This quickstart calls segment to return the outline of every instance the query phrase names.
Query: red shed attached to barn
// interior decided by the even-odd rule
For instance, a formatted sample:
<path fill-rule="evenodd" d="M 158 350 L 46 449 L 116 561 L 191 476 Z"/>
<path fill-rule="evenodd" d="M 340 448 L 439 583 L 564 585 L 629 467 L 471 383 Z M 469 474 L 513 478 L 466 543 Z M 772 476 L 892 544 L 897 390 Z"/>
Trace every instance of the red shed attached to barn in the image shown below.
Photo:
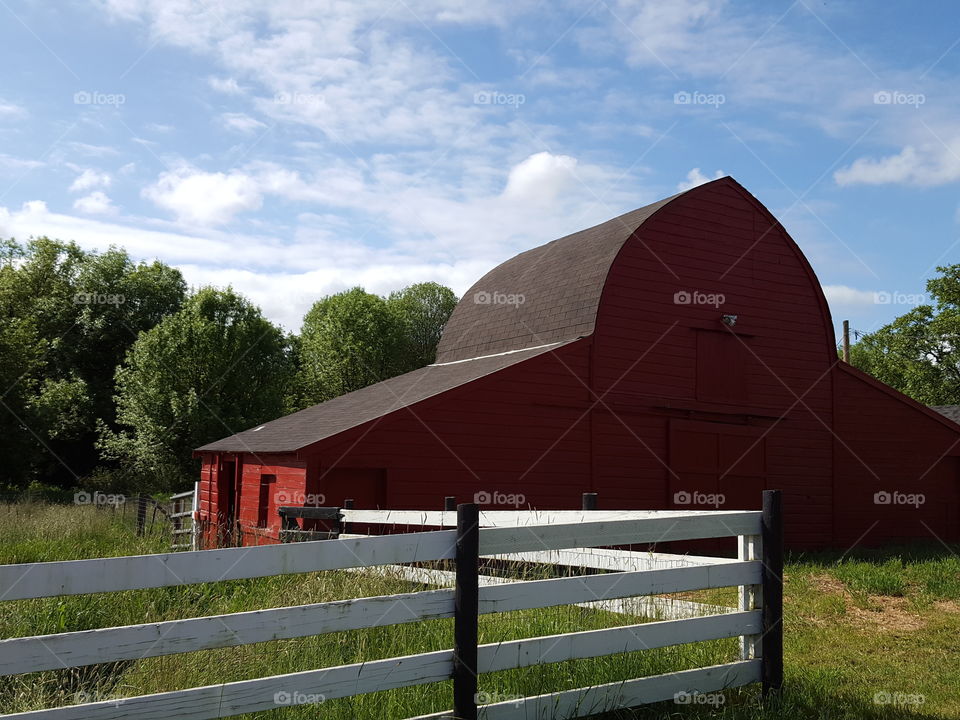
<path fill-rule="evenodd" d="M 244 542 L 276 541 L 279 504 L 338 505 L 353 497 L 356 508 L 440 508 L 444 496 L 484 502 L 495 508 L 577 509 L 582 492 L 598 492 L 602 509 L 753 509 L 765 488 L 783 488 L 788 544 L 807 548 L 919 538 L 960 541 L 960 425 L 838 360 L 832 322 L 822 289 L 804 255 L 771 213 L 732 178 L 722 178 L 518 255 L 489 272 L 460 301 L 443 332 L 436 363 L 203 446 L 199 508 L 211 531 L 238 528 Z"/>

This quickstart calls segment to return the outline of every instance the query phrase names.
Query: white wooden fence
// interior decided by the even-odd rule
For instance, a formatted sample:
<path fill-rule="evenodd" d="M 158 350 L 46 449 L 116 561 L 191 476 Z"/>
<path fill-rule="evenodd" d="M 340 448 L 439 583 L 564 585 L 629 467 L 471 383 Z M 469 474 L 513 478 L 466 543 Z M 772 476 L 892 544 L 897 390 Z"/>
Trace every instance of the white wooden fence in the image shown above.
<path fill-rule="evenodd" d="M 170 501 L 170 515 L 172 526 L 172 549 L 186 549 L 197 550 L 199 540 L 198 533 L 199 529 L 196 520 L 195 515 L 198 509 L 199 483 L 195 483 L 194 489 L 172 495 Z"/>
<path fill-rule="evenodd" d="M 765 680 L 772 687 L 777 686 L 777 668 L 766 674 L 759 639 L 779 618 L 765 617 L 759 606 L 761 584 L 776 582 L 760 561 L 760 538 L 766 515 L 759 512 L 589 512 L 539 514 L 528 512 L 484 513 L 476 533 L 473 570 L 464 549 L 471 529 L 441 530 L 253 547 L 231 548 L 138 556 L 0 566 L 0 601 L 173 586 L 276 575 L 457 560 L 459 582 L 476 574 L 476 555 L 540 561 L 553 554 L 565 563 L 621 570 L 616 572 L 528 581 L 503 581 L 481 584 L 473 599 L 473 691 L 477 674 L 730 637 L 741 637 L 741 658 L 725 664 L 480 706 L 479 717 L 488 719 L 569 718 L 673 698 L 676 693 L 717 691 Z M 471 661 L 469 637 L 464 643 L 463 627 L 469 627 L 469 581 L 462 586 L 392 595 L 5 640 L 0 641 L 0 676 L 160 656 L 454 616 L 457 645 L 451 649 L 162 693 L 1 716 L 37 720 L 208 719 L 279 708 L 277 697 L 295 687 L 300 697 L 330 699 L 453 679 L 456 717 L 478 717 L 477 700 L 463 701 L 462 666 Z M 572 604 L 621 601 L 628 598 L 730 586 L 740 587 L 740 607 L 732 612 L 476 646 L 476 615 Z M 699 558 L 682 562 L 676 557 L 631 552 L 619 558 L 601 547 L 739 535 L 740 559 Z M 441 527 L 450 524 L 450 515 L 391 513 L 392 521 Z M 351 522 L 384 522 L 384 512 L 346 511 Z M 633 563 L 639 569 L 624 569 L 623 562 Z M 424 717 L 454 717 L 449 712 Z"/>

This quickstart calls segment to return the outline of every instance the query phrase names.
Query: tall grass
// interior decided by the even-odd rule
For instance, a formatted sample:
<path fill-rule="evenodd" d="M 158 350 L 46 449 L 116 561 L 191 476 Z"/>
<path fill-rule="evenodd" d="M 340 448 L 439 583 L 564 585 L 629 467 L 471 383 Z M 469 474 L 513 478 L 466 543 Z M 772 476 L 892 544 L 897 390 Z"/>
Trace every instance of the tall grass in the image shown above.
<path fill-rule="evenodd" d="M 611 714 L 615 718 L 679 718 L 881 720 L 892 718 L 960 718 L 960 615 L 951 613 L 949 603 L 960 597 L 960 559 L 942 550 L 922 554 L 901 548 L 893 553 L 860 554 L 851 559 L 827 555 L 794 557 L 787 563 L 785 621 L 787 684 L 783 696 L 761 703 L 756 686 L 723 693 L 721 705 L 678 705 L 670 702 Z M 162 657 L 0 678 L 0 711 L 16 712 L 288 673 L 449 648 L 452 643 L 452 621 L 444 619 Z M 413 591 L 421 588 L 398 578 L 370 573 L 338 571 L 93 595 L 0 602 L 0 637 L 10 638 Z M 165 552 L 170 538 L 160 529 L 137 538 L 127 519 L 97 508 L 30 505 L 0 505 L 0 560 L 1 564 Z M 736 658 L 736 641 L 731 639 L 537 666 L 481 675 L 478 689 L 492 701 L 600 684 L 729 661 Z M 434 684 L 326 701 L 321 705 L 282 707 L 246 718 L 359 720 L 409 717 L 451 708 L 450 683 Z M 572 606 L 481 616 L 480 639 L 484 643 L 632 624 L 646 620 Z M 902 603 L 921 597 L 930 602 L 897 608 L 922 622 L 908 631 L 871 624 L 873 616 L 888 623 L 883 602 Z M 877 692 L 922 693 L 924 705 L 909 707 L 874 702 Z M 695 600 L 730 604 L 732 592 L 702 592 Z M 849 595 L 872 598 L 876 607 L 868 612 L 847 601 Z M 306 689 L 290 686 L 291 695 Z"/>

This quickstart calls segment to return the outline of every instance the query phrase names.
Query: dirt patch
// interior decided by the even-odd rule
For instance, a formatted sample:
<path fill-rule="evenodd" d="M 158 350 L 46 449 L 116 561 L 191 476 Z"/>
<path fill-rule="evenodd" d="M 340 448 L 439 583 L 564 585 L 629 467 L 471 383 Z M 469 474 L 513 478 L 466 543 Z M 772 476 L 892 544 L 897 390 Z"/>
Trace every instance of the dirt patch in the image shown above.
<path fill-rule="evenodd" d="M 846 598 L 849 594 L 844 584 L 839 580 L 832 576 L 824 574 L 810 576 L 810 581 L 811 585 L 820 592 L 844 596 Z"/>
<path fill-rule="evenodd" d="M 960 613 L 960 602 L 949 600 L 942 600 L 934 603 L 934 607 L 941 612 L 954 613 Z"/>
<path fill-rule="evenodd" d="M 926 624 L 926 620 L 913 609 L 906 598 L 898 597 L 871 595 L 867 598 L 870 609 L 865 609 L 857 606 L 852 595 L 843 583 L 833 576 L 823 574 L 811 576 L 810 581 L 812 586 L 821 593 L 835 595 L 843 598 L 845 606 L 845 613 L 841 622 L 851 625 L 859 629 L 874 630 L 893 633 L 910 632 L 922 629 Z M 953 610 L 942 608 L 948 612 L 960 612 L 960 606 L 956 603 L 947 603 L 953 605 Z M 816 624 L 824 624 L 821 618 L 809 618 Z"/>
<path fill-rule="evenodd" d="M 877 596 L 873 595 L 868 597 L 871 606 L 879 609 L 872 609 L 866 610 L 861 608 L 848 606 L 847 611 L 847 616 L 853 624 L 888 632 L 912 632 L 923 628 L 926 624 L 926 620 L 912 609 L 908 601 L 901 597 Z"/>

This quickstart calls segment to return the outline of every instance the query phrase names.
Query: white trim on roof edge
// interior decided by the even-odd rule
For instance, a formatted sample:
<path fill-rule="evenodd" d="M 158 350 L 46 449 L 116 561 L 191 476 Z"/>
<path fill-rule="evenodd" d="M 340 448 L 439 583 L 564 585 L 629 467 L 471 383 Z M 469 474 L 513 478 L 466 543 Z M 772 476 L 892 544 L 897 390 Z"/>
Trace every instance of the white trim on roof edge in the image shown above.
<path fill-rule="evenodd" d="M 565 344 L 580 338 L 571 338 L 573 339 L 564 340 L 537 346 L 529 347 L 492 354 L 442 363 L 434 363 L 426 367 L 438 367 L 474 361 L 475 360 L 504 356 L 512 354 L 546 348 Z"/>

